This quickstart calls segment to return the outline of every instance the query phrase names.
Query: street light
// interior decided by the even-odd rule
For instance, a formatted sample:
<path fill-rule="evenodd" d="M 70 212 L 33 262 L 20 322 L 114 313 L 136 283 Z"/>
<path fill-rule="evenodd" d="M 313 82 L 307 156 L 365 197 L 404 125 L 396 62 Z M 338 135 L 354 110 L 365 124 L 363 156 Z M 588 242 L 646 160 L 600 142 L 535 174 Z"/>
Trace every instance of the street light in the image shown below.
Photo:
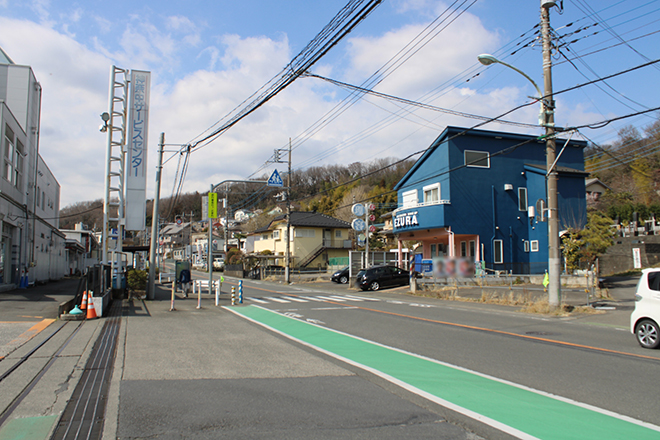
<path fill-rule="evenodd" d="M 504 65 L 524 76 L 536 89 L 539 97 L 533 97 L 541 102 L 541 111 L 539 117 L 539 124 L 546 129 L 546 166 L 548 241 L 548 275 L 549 280 L 548 291 L 548 299 L 550 307 L 558 307 L 561 300 L 559 232 L 557 173 L 554 167 L 556 153 L 555 149 L 554 104 L 552 97 L 552 88 L 549 53 L 549 45 L 544 37 L 544 77 L 545 93 L 541 92 L 540 88 L 527 74 L 515 67 L 498 59 L 491 54 L 482 54 L 477 57 L 480 63 L 486 66 L 497 63 Z M 547 8 L 543 11 L 547 16 Z"/>

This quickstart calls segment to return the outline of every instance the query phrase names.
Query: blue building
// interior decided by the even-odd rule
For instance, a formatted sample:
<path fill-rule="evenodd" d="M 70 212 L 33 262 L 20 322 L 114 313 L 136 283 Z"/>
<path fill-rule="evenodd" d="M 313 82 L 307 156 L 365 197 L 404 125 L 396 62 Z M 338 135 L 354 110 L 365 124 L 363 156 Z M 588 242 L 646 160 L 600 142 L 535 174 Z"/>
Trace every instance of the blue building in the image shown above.
<path fill-rule="evenodd" d="M 393 214 L 393 228 L 401 250 L 403 241 L 417 241 L 422 243 L 423 258 L 428 259 L 439 256 L 456 257 L 468 257 L 477 261 L 485 261 L 486 267 L 497 270 L 511 270 L 515 273 L 542 273 L 547 269 L 548 249 L 546 211 L 546 152 L 545 142 L 533 136 L 510 133 L 447 127 L 396 186 L 399 207 Z M 583 141 L 557 139 L 558 205 L 561 230 L 571 227 L 582 227 L 586 222 L 585 178 L 583 149 L 588 145 Z"/>

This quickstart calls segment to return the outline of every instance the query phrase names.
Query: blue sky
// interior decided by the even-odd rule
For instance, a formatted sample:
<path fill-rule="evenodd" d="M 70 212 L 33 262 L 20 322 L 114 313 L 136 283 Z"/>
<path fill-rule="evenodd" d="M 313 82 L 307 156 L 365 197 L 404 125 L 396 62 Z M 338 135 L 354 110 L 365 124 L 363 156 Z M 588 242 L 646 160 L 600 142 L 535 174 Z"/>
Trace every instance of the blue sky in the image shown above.
<path fill-rule="evenodd" d="M 187 1 L 119 1 L 0 0 L 0 45 L 18 64 L 31 65 L 44 88 L 40 150 L 62 187 L 62 205 L 102 197 L 106 138 L 98 130 L 101 114 L 107 107 L 109 69 L 111 65 L 152 71 L 148 196 L 152 197 L 158 134 L 165 131 L 167 143 L 185 144 L 212 125 L 272 77 L 320 31 L 348 0 L 305 1 L 301 0 Z M 405 156 L 428 146 L 446 125 L 471 126 L 479 121 L 401 106 L 375 97 L 365 97 L 313 134 L 308 129 L 347 96 L 346 90 L 309 77 L 298 81 L 217 140 L 192 155 L 184 191 L 205 191 L 211 183 L 269 173 L 273 167 L 261 168 L 274 149 L 284 147 L 294 137 L 294 168 Z M 542 85 L 541 49 L 530 32 L 539 20 L 539 1 L 471 0 L 462 3 L 462 14 L 375 87 L 379 91 L 467 113 L 493 117 L 529 100 L 535 89 L 523 78 L 500 64 L 485 68 L 477 63 L 476 56 L 487 51 L 522 69 Z M 660 2 L 639 0 L 564 0 L 564 10 L 552 9 L 551 24 L 560 36 L 581 29 L 579 33 L 565 37 L 562 52 L 572 59 L 574 66 L 557 54 L 552 77 L 556 91 L 660 58 L 660 34 L 651 34 L 659 29 Z M 379 69 L 438 16 L 451 8 L 450 2 L 426 0 L 387 0 L 313 68 L 313 72 L 358 85 Z M 557 96 L 557 125 L 570 126 L 591 123 L 658 106 L 660 65 L 642 69 L 608 81 L 607 85 L 586 87 Z M 641 130 L 658 118 L 656 113 L 615 122 L 597 130 L 581 130 L 593 141 L 604 144 L 616 138 L 617 131 L 629 124 Z M 533 104 L 506 118 L 535 125 L 539 107 Z M 163 196 L 170 195 L 177 160 L 170 160 L 163 171 Z M 485 129 L 542 133 L 537 129 L 491 124 Z M 81 165 L 71 174 L 72 161 Z"/>

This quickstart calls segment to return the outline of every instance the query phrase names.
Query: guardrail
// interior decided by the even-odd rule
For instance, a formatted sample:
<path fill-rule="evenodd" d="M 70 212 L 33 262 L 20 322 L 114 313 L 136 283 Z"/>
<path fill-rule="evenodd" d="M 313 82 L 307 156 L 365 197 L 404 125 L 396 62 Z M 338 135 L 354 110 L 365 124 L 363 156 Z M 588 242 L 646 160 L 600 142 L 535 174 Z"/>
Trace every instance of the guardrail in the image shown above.
<path fill-rule="evenodd" d="M 159 283 L 163 283 L 163 279 L 166 279 L 166 282 L 172 282 L 174 279 L 176 275 L 175 273 L 166 273 L 162 272 L 164 273 L 159 273 L 158 278 L 159 276 L 158 281 Z"/>

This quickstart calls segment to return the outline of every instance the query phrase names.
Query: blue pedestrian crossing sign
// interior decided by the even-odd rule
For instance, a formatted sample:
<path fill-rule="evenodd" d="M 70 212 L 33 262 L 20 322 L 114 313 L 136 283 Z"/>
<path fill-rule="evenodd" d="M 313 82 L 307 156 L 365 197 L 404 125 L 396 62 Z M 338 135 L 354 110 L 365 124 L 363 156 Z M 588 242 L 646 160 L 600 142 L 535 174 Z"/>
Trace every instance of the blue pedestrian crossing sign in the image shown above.
<path fill-rule="evenodd" d="M 276 168 L 271 175 L 267 182 L 267 186 L 276 187 L 283 187 L 283 181 L 280 175 L 277 170 Z"/>

